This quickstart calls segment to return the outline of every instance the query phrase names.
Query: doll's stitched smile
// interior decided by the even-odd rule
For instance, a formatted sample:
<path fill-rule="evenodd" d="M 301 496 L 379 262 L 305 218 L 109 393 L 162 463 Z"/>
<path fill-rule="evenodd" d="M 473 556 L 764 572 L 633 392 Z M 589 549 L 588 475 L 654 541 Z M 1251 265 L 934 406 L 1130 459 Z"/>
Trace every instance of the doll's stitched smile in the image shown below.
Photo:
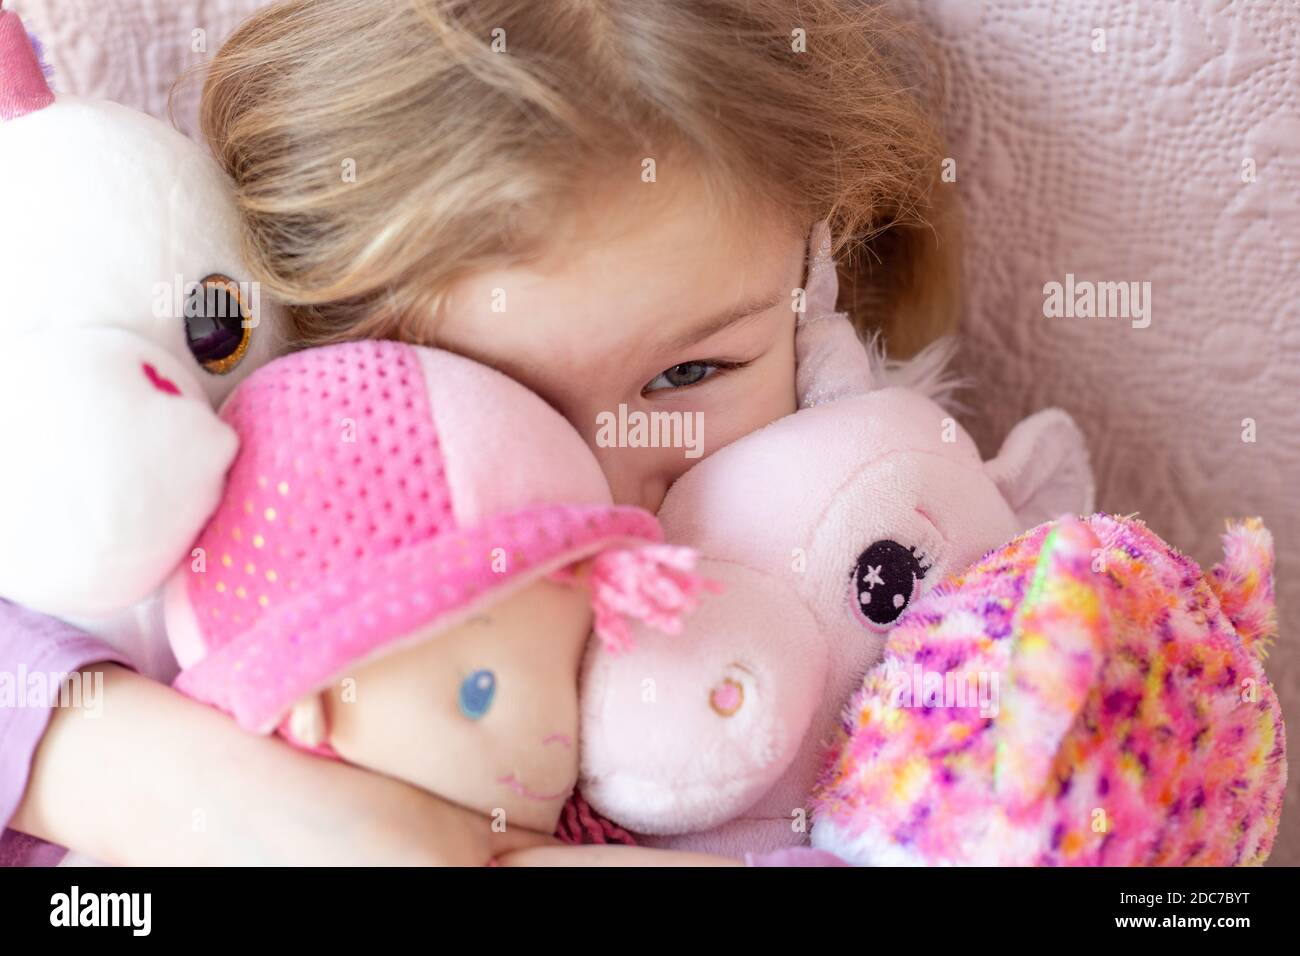
<path fill-rule="evenodd" d="M 513 772 L 497 780 L 498 782 L 506 786 L 518 795 L 530 800 L 541 802 L 549 802 L 566 797 L 572 791 L 571 787 L 549 795 L 535 793 L 525 786 Z"/>
<path fill-rule="evenodd" d="M 496 781 L 511 789 L 515 793 L 528 799 L 541 802 L 548 802 L 565 797 L 570 793 L 572 788 L 550 795 L 535 793 L 527 788 L 513 772 L 512 772 Z M 542 746 L 552 743 L 559 743 L 564 745 L 566 749 L 572 749 L 572 740 L 570 736 L 562 733 L 553 733 L 542 739 Z"/>

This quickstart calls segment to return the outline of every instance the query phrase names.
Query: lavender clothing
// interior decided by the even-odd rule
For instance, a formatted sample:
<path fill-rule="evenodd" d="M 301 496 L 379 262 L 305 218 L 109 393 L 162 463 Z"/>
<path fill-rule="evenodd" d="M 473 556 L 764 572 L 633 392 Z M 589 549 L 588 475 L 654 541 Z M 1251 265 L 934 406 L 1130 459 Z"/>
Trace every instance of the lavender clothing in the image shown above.
<path fill-rule="evenodd" d="M 16 689 L 31 674 L 66 674 L 103 661 L 127 664 L 123 657 L 103 642 L 57 619 L 46 617 L 0 599 L 0 679 L 12 680 Z M 0 827 L 13 817 L 26 789 L 33 757 L 47 728 L 53 701 L 44 706 L 21 705 L 0 699 Z M 66 852 L 64 848 L 6 828 L 0 836 L 0 866 L 47 866 L 56 864 Z"/>

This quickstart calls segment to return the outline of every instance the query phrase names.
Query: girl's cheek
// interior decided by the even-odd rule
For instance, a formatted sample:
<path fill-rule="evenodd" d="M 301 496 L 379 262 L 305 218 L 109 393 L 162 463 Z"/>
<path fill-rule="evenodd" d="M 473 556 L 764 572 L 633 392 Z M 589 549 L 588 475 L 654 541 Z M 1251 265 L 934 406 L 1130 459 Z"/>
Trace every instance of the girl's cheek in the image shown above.
<path fill-rule="evenodd" d="M 682 449 L 667 448 L 612 446 L 607 447 L 599 445 L 593 449 L 598 463 L 607 480 L 614 502 L 619 505 L 638 506 L 653 512 L 657 511 L 670 485 L 690 464 L 684 460 Z"/>
<path fill-rule="evenodd" d="M 793 356 L 769 355 L 749 368 L 718 376 L 718 381 L 678 391 L 666 390 L 645 396 L 641 401 L 612 409 L 599 409 L 579 418 L 588 427 L 579 429 L 591 447 L 609 483 L 615 502 L 657 511 L 673 482 L 714 452 L 795 410 Z"/>
<path fill-rule="evenodd" d="M 724 381 L 707 403 L 700 408 L 704 437 L 703 458 L 733 442 L 796 410 L 793 370 L 784 375 L 782 369 L 766 365 L 749 369 L 729 381 Z M 688 464 L 698 462 L 698 457 Z"/>

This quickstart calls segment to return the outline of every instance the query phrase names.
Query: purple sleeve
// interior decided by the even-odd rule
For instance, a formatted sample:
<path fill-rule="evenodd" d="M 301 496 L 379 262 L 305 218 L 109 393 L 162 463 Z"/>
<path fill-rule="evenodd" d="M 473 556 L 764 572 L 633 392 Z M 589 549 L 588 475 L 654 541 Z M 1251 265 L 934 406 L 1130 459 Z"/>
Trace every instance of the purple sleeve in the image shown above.
<path fill-rule="evenodd" d="M 0 599 L 0 828 L 12 818 L 25 793 L 33 757 L 47 727 L 54 702 L 43 692 L 33 698 L 26 690 L 37 684 L 47 688 L 57 676 L 71 673 L 98 662 L 126 663 L 123 657 L 101 641 L 61 621 L 41 615 Z M 62 849 L 7 829 L 0 836 L 0 865 L 53 863 L 62 855 Z"/>

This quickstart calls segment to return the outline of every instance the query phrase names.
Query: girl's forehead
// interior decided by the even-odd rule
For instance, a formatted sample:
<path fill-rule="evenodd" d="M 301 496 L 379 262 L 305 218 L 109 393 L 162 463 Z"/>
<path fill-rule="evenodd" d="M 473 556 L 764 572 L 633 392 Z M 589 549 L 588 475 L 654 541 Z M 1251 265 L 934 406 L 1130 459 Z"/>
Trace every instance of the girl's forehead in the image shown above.
<path fill-rule="evenodd" d="M 509 358 L 512 362 L 578 362 L 592 356 L 615 362 L 622 357 L 646 360 L 655 349 L 666 351 L 727 318 L 787 300 L 802 280 L 806 233 L 785 217 L 756 208 L 740 213 L 722 209 L 703 190 L 687 184 L 675 190 L 670 187 L 650 198 L 639 189 L 659 189 L 663 183 L 629 188 L 626 202 L 605 201 L 603 217 L 595 203 L 577 213 L 538 259 L 470 275 L 450 288 L 439 319 L 438 344 L 482 358 Z"/>

